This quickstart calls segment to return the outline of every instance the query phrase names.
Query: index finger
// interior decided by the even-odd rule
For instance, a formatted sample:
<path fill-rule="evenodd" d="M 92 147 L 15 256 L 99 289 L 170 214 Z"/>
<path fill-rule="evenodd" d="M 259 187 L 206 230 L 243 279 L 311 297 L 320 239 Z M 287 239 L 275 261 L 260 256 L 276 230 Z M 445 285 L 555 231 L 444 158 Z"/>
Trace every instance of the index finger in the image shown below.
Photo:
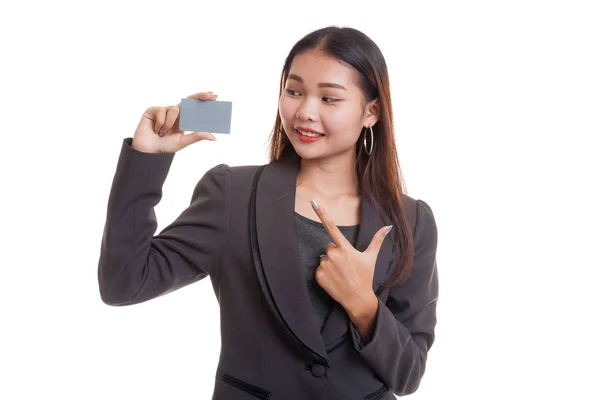
<path fill-rule="evenodd" d="M 313 200 L 311 200 L 311 204 L 315 212 L 322 222 L 326 230 L 332 238 L 336 246 L 340 247 L 351 246 L 350 242 L 346 238 L 341 232 L 337 226 L 330 217 L 326 211 Z"/>

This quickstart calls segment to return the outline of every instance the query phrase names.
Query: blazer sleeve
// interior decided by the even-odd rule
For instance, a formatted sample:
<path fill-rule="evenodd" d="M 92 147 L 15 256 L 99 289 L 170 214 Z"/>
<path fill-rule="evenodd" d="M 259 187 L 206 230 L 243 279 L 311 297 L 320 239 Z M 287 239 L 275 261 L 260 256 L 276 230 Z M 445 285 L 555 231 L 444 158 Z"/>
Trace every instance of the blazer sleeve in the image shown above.
<path fill-rule="evenodd" d="M 438 295 L 438 277 L 436 256 L 437 244 L 437 227 L 433 213 L 429 205 L 422 200 L 417 200 L 417 209 L 414 238 L 415 248 L 414 262 L 410 273 L 405 281 L 391 288 L 385 305 L 380 298 L 372 340 L 367 343 L 362 343 L 357 330 L 351 322 L 354 345 L 356 349 L 388 387 L 398 396 L 411 394 L 416 391 L 424 374 L 428 352 L 435 339 L 434 329 L 437 321 L 436 310 Z"/>
<path fill-rule="evenodd" d="M 196 185 L 190 204 L 176 219 L 155 236 L 157 221 L 154 209 L 162 197 L 162 188 L 174 157 L 175 153 L 144 153 L 131 148 L 132 138 L 124 138 L 109 197 L 98 266 L 98 279 L 101 298 L 104 303 L 115 306 L 131 305 L 155 298 L 200 280 L 215 271 L 224 248 L 229 224 L 230 167 L 224 164 L 219 165 L 206 172 Z"/>

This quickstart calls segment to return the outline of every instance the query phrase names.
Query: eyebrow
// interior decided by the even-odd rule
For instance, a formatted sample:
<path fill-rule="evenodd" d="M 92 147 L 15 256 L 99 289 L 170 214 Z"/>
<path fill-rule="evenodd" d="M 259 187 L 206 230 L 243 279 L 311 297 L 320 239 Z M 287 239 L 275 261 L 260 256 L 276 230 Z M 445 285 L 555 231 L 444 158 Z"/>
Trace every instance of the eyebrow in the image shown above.
<path fill-rule="evenodd" d="M 346 88 L 340 84 L 328 82 L 322 82 L 318 84 L 318 87 L 323 88 L 323 87 L 336 88 L 344 90 L 346 90 Z M 304 82 L 302 78 L 297 75 L 293 74 L 288 75 L 288 79 L 290 79 L 300 82 L 298 83 L 302 83 Z"/>

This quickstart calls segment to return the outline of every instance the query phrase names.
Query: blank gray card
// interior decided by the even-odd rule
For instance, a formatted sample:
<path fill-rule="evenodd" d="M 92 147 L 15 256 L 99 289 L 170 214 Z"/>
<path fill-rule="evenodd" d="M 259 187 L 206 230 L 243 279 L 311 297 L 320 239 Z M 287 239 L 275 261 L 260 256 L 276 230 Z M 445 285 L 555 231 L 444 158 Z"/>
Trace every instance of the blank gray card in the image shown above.
<path fill-rule="evenodd" d="M 181 131 L 195 131 L 215 133 L 230 133 L 232 112 L 232 102 L 226 101 L 202 100 L 184 98 L 181 102 L 180 107 L 180 119 L 179 126 Z"/>

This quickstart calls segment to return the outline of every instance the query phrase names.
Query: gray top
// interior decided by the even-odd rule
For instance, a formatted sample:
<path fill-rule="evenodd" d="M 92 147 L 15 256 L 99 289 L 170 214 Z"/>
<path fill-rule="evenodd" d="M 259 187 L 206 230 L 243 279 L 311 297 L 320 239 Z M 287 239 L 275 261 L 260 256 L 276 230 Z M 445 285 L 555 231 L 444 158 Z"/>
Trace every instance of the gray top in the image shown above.
<path fill-rule="evenodd" d="M 322 223 L 307 218 L 295 212 L 295 226 L 298 242 L 301 263 L 310 298 L 315 310 L 315 315 L 320 329 L 322 328 L 326 317 L 331 307 L 335 301 L 317 282 L 315 276 L 316 269 L 320 263 L 320 255 L 325 253 L 325 248 L 328 243 L 333 242 L 331 237 L 324 227 Z M 358 232 L 359 225 L 352 226 L 337 226 L 352 245 L 355 245 Z"/>

